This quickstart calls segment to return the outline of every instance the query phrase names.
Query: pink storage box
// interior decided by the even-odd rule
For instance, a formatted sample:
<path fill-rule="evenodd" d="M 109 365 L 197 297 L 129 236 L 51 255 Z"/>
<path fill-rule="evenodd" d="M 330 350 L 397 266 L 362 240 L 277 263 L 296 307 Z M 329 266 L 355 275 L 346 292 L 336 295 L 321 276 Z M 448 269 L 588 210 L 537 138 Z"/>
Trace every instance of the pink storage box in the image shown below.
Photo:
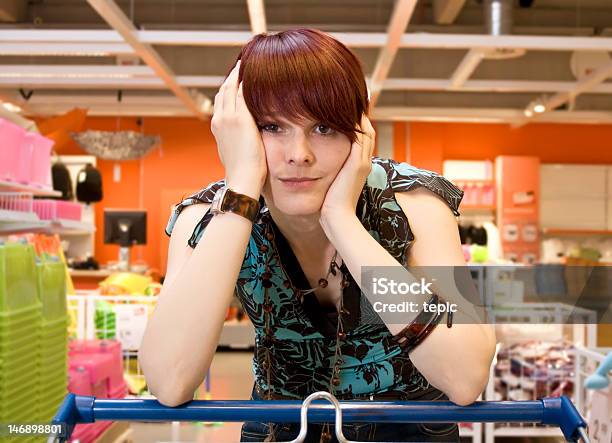
<path fill-rule="evenodd" d="M 57 209 L 56 200 L 44 199 L 35 199 L 33 202 L 33 210 L 38 216 L 42 220 L 53 220 L 57 219 Z"/>
<path fill-rule="evenodd" d="M 74 202 L 65 201 L 58 200 L 56 203 L 56 214 L 57 218 L 62 219 L 80 221 L 82 213 L 82 208 L 81 204 Z"/>
<path fill-rule="evenodd" d="M 89 376 L 89 382 L 92 387 L 92 396 L 103 398 L 108 398 L 110 383 L 110 377 L 114 372 L 114 363 L 112 355 L 108 354 L 81 354 L 79 355 L 73 355 L 69 356 L 69 370 L 81 370 L 80 368 L 86 370 Z"/>
<path fill-rule="evenodd" d="M 33 210 L 41 220 L 51 220 L 64 219 L 80 221 L 82 208 L 79 203 L 48 199 L 35 199 L 33 202 Z"/>
<path fill-rule="evenodd" d="M 74 442 L 78 441 L 81 443 L 94 443 L 97 438 L 109 427 L 114 423 L 110 421 L 104 421 L 88 424 L 78 424 L 76 425 L 69 441 Z"/>
<path fill-rule="evenodd" d="M 35 186 L 42 188 L 52 188 L 51 173 L 51 150 L 54 144 L 54 141 L 39 134 L 35 133 L 28 133 L 26 137 L 30 138 L 32 152 L 31 156 L 32 160 L 31 165 L 31 178 L 30 182 Z"/>
<path fill-rule="evenodd" d="M 85 368 L 76 368 L 68 370 L 68 391 L 77 395 L 85 395 L 89 396 L 93 395 L 92 388 L 90 381 L 90 377 L 88 373 Z"/>
<path fill-rule="evenodd" d="M 12 123 L 5 119 L 0 118 L 0 180 L 15 182 L 27 183 L 30 178 L 30 161 L 31 153 L 30 149 L 26 149 L 25 139 L 27 132 L 19 126 Z"/>
<path fill-rule="evenodd" d="M 115 386 L 111 386 L 111 388 L 109 391 L 109 398 L 121 399 L 128 395 L 128 389 L 127 385 L 124 381 L 123 383 Z"/>
<path fill-rule="evenodd" d="M 71 340 L 69 343 L 68 350 L 69 358 L 80 355 L 101 354 L 108 354 L 112 355 L 113 364 L 110 376 L 110 387 L 111 391 L 115 386 L 120 386 L 124 383 L 123 372 L 122 350 L 120 341 L 115 340 Z"/>

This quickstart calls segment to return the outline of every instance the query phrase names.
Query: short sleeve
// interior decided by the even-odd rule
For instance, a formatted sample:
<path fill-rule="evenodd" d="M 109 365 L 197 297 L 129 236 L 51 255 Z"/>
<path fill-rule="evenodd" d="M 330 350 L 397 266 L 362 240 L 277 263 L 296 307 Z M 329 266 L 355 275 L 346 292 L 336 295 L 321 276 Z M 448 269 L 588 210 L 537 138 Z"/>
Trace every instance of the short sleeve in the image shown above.
<path fill-rule="evenodd" d="M 168 236 L 171 236 L 173 229 L 180 214 L 185 207 L 195 204 L 212 203 L 214 197 L 218 189 L 219 189 L 225 185 L 224 179 L 210 184 L 208 186 L 184 199 L 176 205 L 169 218 L 165 231 Z M 206 227 L 212 218 L 213 214 L 211 213 L 210 208 L 196 225 L 188 243 L 190 247 L 195 248 L 201 237 Z"/>
<path fill-rule="evenodd" d="M 396 199 L 395 193 L 413 190 L 419 187 L 425 187 L 441 197 L 456 216 L 460 215 L 458 209 L 463 195 L 463 191 L 444 177 L 432 171 L 421 169 L 405 163 L 398 163 L 393 160 L 374 157 L 372 161 L 372 168 L 367 180 L 368 195 L 375 214 L 372 218 L 373 222 L 373 231 L 381 245 L 401 264 L 405 264 L 409 248 L 416 239 L 410 227 L 408 219 Z"/>
<path fill-rule="evenodd" d="M 455 216 L 459 216 L 459 206 L 464 194 L 462 190 L 443 176 L 429 170 L 417 168 L 407 163 L 400 163 L 390 160 L 388 171 L 388 183 L 393 192 L 399 192 L 408 191 L 420 187 L 424 187 L 437 194 L 445 201 L 452 211 Z"/>

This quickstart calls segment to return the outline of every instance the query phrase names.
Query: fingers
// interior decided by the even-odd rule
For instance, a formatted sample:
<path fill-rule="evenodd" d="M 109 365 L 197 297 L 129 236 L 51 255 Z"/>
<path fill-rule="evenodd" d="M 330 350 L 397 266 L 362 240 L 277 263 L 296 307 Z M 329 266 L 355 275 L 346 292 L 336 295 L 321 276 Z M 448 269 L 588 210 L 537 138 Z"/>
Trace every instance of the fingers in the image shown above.
<path fill-rule="evenodd" d="M 239 60 L 226 79 L 215 96 L 214 102 L 213 115 L 216 114 L 218 115 L 225 109 L 231 110 L 235 108 L 235 101 L 235 95 L 232 96 L 234 99 L 231 103 L 228 97 L 232 92 L 227 89 L 232 82 L 237 83 L 237 80 L 240 63 L 240 60 Z"/>
<path fill-rule="evenodd" d="M 240 60 L 239 60 L 224 83 L 222 87 L 223 93 L 223 110 L 226 112 L 234 112 L 236 108 L 236 95 L 238 87 L 238 80 L 240 64 Z"/>
<path fill-rule="evenodd" d="M 370 163 L 373 153 L 375 145 L 375 132 L 373 126 L 368 118 L 364 112 L 360 123 L 360 128 L 363 132 L 363 134 L 359 133 L 357 135 L 358 142 L 361 147 L 361 160 L 365 163 Z"/>
<path fill-rule="evenodd" d="M 243 94 L 243 82 L 240 82 L 237 92 L 235 101 L 236 111 L 239 111 L 247 107 L 246 106 L 246 105 Z"/>

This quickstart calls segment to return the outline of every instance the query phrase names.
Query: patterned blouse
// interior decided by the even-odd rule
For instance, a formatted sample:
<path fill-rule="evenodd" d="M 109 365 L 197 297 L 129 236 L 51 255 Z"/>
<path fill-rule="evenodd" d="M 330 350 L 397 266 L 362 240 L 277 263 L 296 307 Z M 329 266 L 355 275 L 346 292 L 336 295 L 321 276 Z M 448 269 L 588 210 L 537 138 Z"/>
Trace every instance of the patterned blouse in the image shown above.
<path fill-rule="evenodd" d="M 256 390 L 262 397 L 270 389 L 274 398 L 303 399 L 314 391 L 329 391 L 328 383 L 332 375 L 336 342 L 337 312 L 326 312 L 312 293 L 305 295 L 301 303 L 291 287 L 308 289 L 310 285 L 289 245 L 274 223 L 261 196 L 261 209 L 254 223 L 236 286 L 236 295 L 255 328 L 255 351 L 253 359 L 253 370 Z M 397 399 L 412 400 L 431 400 L 445 397 L 440 391 L 430 385 L 392 338 L 391 334 L 381 320 L 371 321 L 372 315 L 377 315 L 349 273 L 350 284 L 342 295 L 349 315 L 343 315 L 345 337 L 340 344 L 342 363 L 340 367 L 340 381 L 332 393 L 339 399 L 365 398 L 373 394 L 395 394 Z M 371 170 L 358 201 L 356 213 L 365 229 L 401 264 L 407 264 L 407 255 L 414 240 L 407 218 L 395 199 L 394 193 L 424 187 L 439 195 L 448 205 L 455 216 L 459 215 L 458 208 L 464 192 L 437 173 L 392 160 L 373 157 Z M 224 180 L 215 182 L 180 202 L 170 216 L 165 232 L 169 236 L 180 213 L 188 205 L 211 202 L 217 190 L 224 185 Z M 192 248 L 196 246 L 213 215 L 208 211 L 196 226 L 188 243 Z M 265 286 L 272 304 L 271 329 L 265 329 L 263 305 Z M 264 233 L 267 222 L 273 225 L 275 242 L 271 242 Z M 262 354 L 264 349 L 271 360 L 271 377 L 269 377 Z"/>

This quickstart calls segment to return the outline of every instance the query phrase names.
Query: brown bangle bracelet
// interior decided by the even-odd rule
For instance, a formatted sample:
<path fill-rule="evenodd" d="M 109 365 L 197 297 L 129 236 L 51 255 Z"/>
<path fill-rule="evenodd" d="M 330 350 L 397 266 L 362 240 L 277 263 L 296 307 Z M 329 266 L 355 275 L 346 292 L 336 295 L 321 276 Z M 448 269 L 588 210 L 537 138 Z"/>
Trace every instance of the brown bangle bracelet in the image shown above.
<path fill-rule="evenodd" d="M 429 312 L 422 310 L 413 321 L 391 339 L 398 344 L 402 350 L 407 352 L 410 351 L 420 344 L 433 330 L 437 326 L 441 319 L 443 314 L 437 311 Z M 439 298 L 435 293 L 427 304 L 439 304 Z M 403 342 L 399 342 L 402 338 L 406 338 Z"/>

